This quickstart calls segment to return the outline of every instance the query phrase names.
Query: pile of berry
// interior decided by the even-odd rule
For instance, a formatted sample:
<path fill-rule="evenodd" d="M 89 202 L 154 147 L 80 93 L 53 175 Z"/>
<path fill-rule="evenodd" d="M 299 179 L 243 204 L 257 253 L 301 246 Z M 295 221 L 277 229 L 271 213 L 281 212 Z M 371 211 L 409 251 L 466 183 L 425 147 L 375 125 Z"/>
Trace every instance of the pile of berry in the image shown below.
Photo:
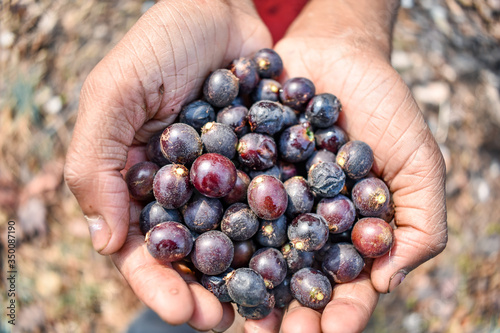
<path fill-rule="evenodd" d="M 271 49 L 262 49 L 251 58 L 240 58 L 232 61 L 228 68 L 215 70 L 206 80 L 203 87 L 203 98 L 184 106 L 176 122 L 150 139 L 147 148 L 148 161 L 139 163 L 130 168 L 125 176 L 132 199 L 149 202 L 141 212 L 140 225 L 150 254 L 160 262 L 185 261 L 198 275 L 201 283 L 222 302 L 235 302 L 241 315 L 247 318 L 259 319 L 268 315 L 274 307 L 284 307 L 294 298 L 304 305 L 316 309 L 324 307 L 332 297 L 332 284 L 349 282 L 359 275 L 365 264 L 365 258 L 380 257 L 389 251 L 394 241 L 393 230 L 389 223 L 395 213 L 386 183 L 370 174 L 374 154 L 366 142 L 348 141 L 346 133 L 335 124 L 341 111 L 341 102 L 330 93 L 316 94 L 314 84 L 306 78 L 291 78 L 282 85 L 276 81 L 283 68 L 281 57 Z"/>

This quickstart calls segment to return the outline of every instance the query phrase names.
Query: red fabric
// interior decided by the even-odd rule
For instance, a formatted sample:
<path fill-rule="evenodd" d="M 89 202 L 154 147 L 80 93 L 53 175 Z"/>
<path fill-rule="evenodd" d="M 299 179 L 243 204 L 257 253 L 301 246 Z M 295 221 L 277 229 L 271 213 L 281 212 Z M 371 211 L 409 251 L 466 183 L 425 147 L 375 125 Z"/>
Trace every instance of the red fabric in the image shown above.
<path fill-rule="evenodd" d="M 280 40 L 284 35 L 287 29 L 300 12 L 307 2 L 309 0 L 254 0 L 255 5 L 259 14 L 264 22 L 268 27 L 272 35 L 274 44 L 275 43 Z"/>

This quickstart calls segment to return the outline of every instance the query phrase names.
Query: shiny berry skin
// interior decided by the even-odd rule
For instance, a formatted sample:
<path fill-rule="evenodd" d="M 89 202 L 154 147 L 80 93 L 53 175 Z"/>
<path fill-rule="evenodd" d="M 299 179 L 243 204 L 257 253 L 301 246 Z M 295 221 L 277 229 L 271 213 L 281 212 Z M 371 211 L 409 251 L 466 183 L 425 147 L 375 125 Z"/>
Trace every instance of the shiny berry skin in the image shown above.
<path fill-rule="evenodd" d="M 275 299 L 274 294 L 268 293 L 264 301 L 260 304 L 254 307 L 250 307 L 244 306 L 238 304 L 237 309 L 238 313 L 243 317 L 247 319 L 255 320 L 259 320 L 264 318 L 268 316 L 272 311 L 275 306 Z"/>
<path fill-rule="evenodd" d="M 314 152 L 315 148 L 314 134 L 311 129 L 310 124 L 308 122 L 292 126 L 284 130 L 281 134 L 279 140 L 279 150 L 281 159 L 287 162 L 295 163 L 307 160 Z"/>
<path fill-rule="evenodd" d="M 329 127 L 334 124 L 337 120 L 339 116 L 341 109 L 341 104 L 338 98 L 332 94 L 328 93 L 322 93 L 314 96 L 309 102 L 306 108 L 305 115 L 307 120 L 316 128 L 325 128 Z"/>
<path fill-rule="evenodd" d="M 281 58 L 276 51 L 268 48 L 264 48 L 256 52 L 253 58 L 257 66 L 258 71 L 260 78 L 278 78 L 281 74 L 283 70 L 283 63 Z"/>
<path fill-rule="evenodd" d="M 258 250 L 251 259 L 249 263 L 249 268 L 253 269 L 263 277 L 265 282 L 266 288 L 271 289 L 283 282 L 287 274 L 287 265 L 282 253 L 278 250 L 269 246 L 268 248 L 263 248 Z"/>
<path fill-rule="evenodd" d="M 254 102 L 265 100 L 275 102 L 279 102 L 279 93 L 282 87 L 280 83 L 274 80 L 270 79 L 262 79 L 254 90 L 252 94 L 252 98 Z"/>
<path fill-rule="evenodd" d="M 213 108 L 210 104 L 206 102 L 201 100 L 197 100 L 186 105 L 182 108 L 179 114 L 179 122 L 184 123 L 192 127 L 199 132 L 205 123 L 211 122 L 215 120 L 215 112 Z"/>
<path fill-rule="evenodd" d="M 312 266 L 314 262 L 314 252 L 303 251 L 299 250 L 295 247 L 293 243 L 286 243 L 281 249 L 282 254 L 287 262 L 288 272 L 289 274 L 293 274 L 303 268 Z"/>
<path fill-rule="evenodd" d="M 260 219 L 273 220 L 277 219 L 284 214 L 288 204 L 288 197 L 283 183 L 275 177 L 266 175 L 260 175 L 252 180 L 248 188 L 247 197 L 248 203 L 251 208 Z"/>
<path fill-rule="evenodd" d="M 293 109 L 287 106 L 283 106 L 284 111 L 283 120 L 283 129 L 287 128 L 291 126 L 296 125 L 299 123 L 298 119 L 297 114 Z"/>
<path fill-rule="evenodd" d="M 281 104 L 276 102 L 268 101 L 263 101 L 259 101 L 253 104 L 249 110 L 248 115 L 248 121 L 252 132 L 266 134 L 271 136 L 280 131 L 283 126 L 283 122 L 284 110 Z"/>
<path fill-rule="evenodd" d="M 237 179 L 235 185 L 231 191 L 225 196 L 221 199 L 225 205 L 230 205 L 237 202 L 246 202 L 246 199 L 248 186 L 251 180 L 249 176 L 243 171 L 237 169 Z"/>
<path fill-rule="evenodd" d="M 249 175 L 252 179 L 260 175 L 266 175 L 273 176 L 278 179 L 281 180 L 281 172 L 278 166 L 274 165 L 274 166 L 268 169 L 264 170 L 258 170 L 260 171 L 255 170 L 251 170 L 249 173 Z"/>
<path fill-rule="evenodd" d="M 280 100 L 282 104 L 290 107 L 295 110 L 302 111 L 304 110 L 311 99 L 315 94 L 315 87 L 313 83 L 309 79 L 301 77 L 296 77 L 288 80 L 284 83 L 280 92 Z"/>
<path fill-rule="evenodd" d="M 239 80 L 230 70 L 224 69 L 217 69 L 208 76 L 204 83 L 203 90 L 204 98 L 212 105 L 216 107 L 221 108 L 228 106 L 237 97 L 239 90 Z"/>
<path fill-rule="evenodd" d="M 223 124 L 214 122 L 209 122 L 204 125 L 201 130 L 201 140 L 203 144 L 205 151 L 209 153 L 216 153 L 224 156 L 231 159 L 235 156 L 236 152 L 236 146 L 238 142 L 238 138 L 231 127 L 228 125 Z"/>
<path fill-rule="evenodd" d="M 356 210 L 354 205 L 350 199 L 343 195 L 339 194 L 331 198 L 324 198 L 317 204 L 316 213 L 324 217 L 331 233 L 341 233 L 351 228 L 356 218 Z"/>
<path fill-rule="evenodd" d="M 330 282 L 326 276 L 321 272 L 312 268 L 303 268 L 292 276 L 290 284 L 290 288 L 293 296 L 304 306 L 314 309 L 320 309 L 325 307 L 330 301 L 332 292 L 332 287 Z"/>
<path fill-rule="evenodd" d="M 140 162 L 132 166 L 127 172 L 125 176 L 125 181 L 126 181 L 130 196 L 131 197 L 136 200 L 143 201 L 150 201 L 154 199 L 153 192 L 153 180 L 156 174 L 160 167 L 153 162 L 145 161 L 144 162 Z"/>
<path fill-rule="evenodd" d="M 279 247 L 283 245 L 287 240 L 287 220 L 284 214 L 281 217 L 275 220 L 260 220 L 260 224 L 259 229 L 256 234 L 254 238 L 261 246 L 268 247 Z"/>
<path fill-rule="evenodd" d="M 191 230 L 195 232 L 200 233 L 215 229 L 219 226 L 224 212 L 221 202 L 215 198 L 209 198 L 199 194 L 195 194 L 187 204 L 183 206 L 181 210 L 183 215 L 184 222 L 188 227 Z"/>
<path fill-rule="evenodd" d="M 257 306 L 265 301 L 268 292 L 267 292 L 264 280 L 260 274 L 249 268 L 238 268 L 226 278 L 226 282 L 229 294 L 234 302 L 240 305 L 251 307 Z"/>
<path fill-rule="evenodd" d="M 191 197 L 193 190 L 192 186 L 189 180 L 189 172 L 187 168 L 182 165 L 176 164 L 168 164 L 163 167 L 157 172 L 153 182 L 153 187 L 154 195 L 158 203 L 168 209 L 174 209 L 183 206 Z"/>
<path fill-rule="evenodd" d="M 225 272 L 217 275 L 209 275 L 203 274 L 200 282 L 204 287 L 217 297 L 220 302 L 231 302 L 232 300 L 228 292 L 225 279 L 230 273 L 235 270 L 229 267 Z"/>
<path fill-rule="evenodd" d="M 241 137 L 251 131 L 250 130 L 247 119 L 248 113 L 248 109 L 244 106 L 228 106 L 218 112 L 216 118 L 217 122 L 230 126 L 238 137 Z"/>
<path fill-rule="evenodd" d="M 378 258 L 389 252 L 394 242 L 394 233 L 392 227 L 382 219 L 378 218 L 367 217 L 360 220 L 354 224 L 351 235 L 352 243 L 363 257 L 372 258 Z"/>
<path fill-rule="evenodd" d="M 260 78 L 258 73 L 257 66 L 253 59 L 243 57 L 235 59 L 229 64 L 228 68 L 239 80 L 239 92 L 245 94 L 249 94 L 256 87 L 259 82 Z"/>
<path fill-rule="evenodd" d="M 361 272 L 365 264 L 363 259 L 352 244 L 346 243 L 337 243 L 332 245 L 326 254 L 322 264 L 322 269 L 324 273 L 330 275 L 336 283 L 345 283 L 354 280 Z"/>
<path fill-rule="evenodd" d="M 281 178 L 280 178 L 283 182 L 295 176 L 298 176 L 298 171 L 294 163 L 286 162 L 281 160 L 279 161 L 278 162 L 278 166 L 280 169 L 281 174 Z"/>
<path fill-rule="evenodd" d="M 160 139 L 162 152 L 167 159 L 172 163 L 187 165 L 190 165 L 196 158 L 202 154 L 203 146 L 199 135 L 193 127 L 183 123 L 174 123 L 166 128 L 161 135 Z"/>
<path fill-rule="evenodd" d="M 286 277 L 282 283 L 271 290 L 271 293 L 274 295 L 275 299 L 275 307 L 278 308 L 284 308 L 293 300 L 293 296 L 290 289 L 290 277 Z"/>
<path fill-rule="evenodd" d="M 367 217 L 380 217 L 388 211 L 390 203 L 390 193 L 388 188 L 384 181 L 378 178 L 371 177 L 369 178 L 361 179 L 355 184 L 351 192 L 351 195 L 354 205 L 361 215 Z"/>
<path fill-rule="evenodd" d="M 142 234 L 145 235 L 153 227 L 158 224 L 162 222 L 171 221 L 182 223 L 183 221 L 182 216 L 177 209 L 166 209 L 156 201 L 151 202 L 142 209 L 139 219 L 139 223 Z"/>
<path fill-rule="evenodd" d="M 190 180 L 194 187 L 203 195 L 213 198 L 220 198 L 226 196 L 234 188 L 237 178 L 237 174 L 235 166 L 227 157 L 214 153 L 207 153 L 209 154 L 204 154 L 197 158 L 193 164 L 190 171 Z"/>
<path fill-rule="evenodd" d="M 256 233 L 259 227 L 259 222 L 258 218 L 248 205 L 241 203 L 235 203 L 227 208 L 222 219 L 221 226 L 221 231 L 225 233 L 230 238 L 235 241 L 241 241 L 249 239 Z"/>
<path fill-rule="evenodd" d="M 338 150 L 336 162 L 341 167 L 347 176 L 353 179 L 360 179 L 366 176 L 371 170 L 374 160 L 373 152 L 369 145 L 361 141 L 349 141 Z"/>
<path fill-rule="evenodd" d="M 217 275 L 222 273 L 228 269 L 233 259 L 234 253 L 233 243 L 231 241 L 222 231 L 212 230 L 199 235 L 196 239 L 190 257 L 192 262 L 197 269 L 201 272 L 208 275 Z"/>
<path fill-rule="evenodd" d="M 319 163 L 326 162 L 336 162 L 336 158 L 335 154 L 327 150 L 323 149 L 314 152 L 309 158 L 306 163 L 306 170 L 310 169 L 312 165 Z"/>
<path fill-rule="evenodd" d="M 170 163 L 163 154 L 161 147 L 160 138 L 162 133 L 160 132 L 151 137 L 148 141 L 146 148 L 146 155 L 149 161 L 150 161 L 156 164 L 161 167 L 165 165 Z"/>
<path fill-rule="evenodd" d="M 288 217 L 293 218 L 301 214 L 311 212 L 312 208 L 314 204 L 314 196 L 307 182 L 304 178 L 300 176 L 296 176 L 291 178 L 284 182 L 284 185 L 287 192 L 288 198 L 288 205 L 285 213 Z"/>
<path fill-rule="evenodd" d="M 254 133 L 249 133 L 240 138 L 237 148 L 239 162 L 245 166 L 253 170 L 263 170 L 271 168 L 276 163 L 277 157 L 277 149 L 276 144 L 273 138 L 264 134 Z"/>
<path fill-rule="evenodd" d="M 321 128 L 315 130 L 315 135 L 316 145 L 318 149 L 325 149 L 335 154 L 337 153 L 341 146 L 348 142 L 348 137 L 344 130 L 337 126 L 334 125 L 328 128 Z"/>
<path fill-rule="evenodd" d="M 234 257 L 230 267 L 236 268 L 247 267 L 250 260 L 253 255 L 256 251 L 257 248 L 254 242 L 250 239 L 243 241 L 238 242 L 238 241 L 233 242 L 234 246 Z"/>
<path fill-rule="evenodd" d="M 145 240 L 149 252 L 154 258 L 163 263 L 177 261 L 187 256 L 191 252 L 193 245 L 193 238 L 189 230 L 183 225 L 177 222 L 167 221 L 154 226 L 146 235 Z"/>
<path fill-rule="evenodd" d="M 287 235 L 290 241 L 293 244 L 295 248 L 301 251 L 315 251 L 321 249 L 328 239 L 329 231 L 325 220 L 322 216 L 312 213 L 307 213 L 297 216 L 288 227 Z"/>
<path fill-rule="evenodd" d="M 322 197 L 333 197 L 341 192 L 344 186 L 346 177 L 343 171 L 336 163 L 332 162 L 324 162 L 313 165 L 309 170 L 308 175 L 308 182 L 310 186 L 312 191 L 316 194 Z"/>

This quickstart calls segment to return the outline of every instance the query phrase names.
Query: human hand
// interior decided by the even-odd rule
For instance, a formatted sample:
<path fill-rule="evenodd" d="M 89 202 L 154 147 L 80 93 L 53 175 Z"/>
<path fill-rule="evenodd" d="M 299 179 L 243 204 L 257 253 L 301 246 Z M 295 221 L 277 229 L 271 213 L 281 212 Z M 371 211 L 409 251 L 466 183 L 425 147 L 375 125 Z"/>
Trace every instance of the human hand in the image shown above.
<path fill-rule="evenodd" d="M 441 153 L 408 88 L 390 64 L 392 22 L 398 7 L 395 1 L 376 0 L 335 2 L 323 0 L 311 0 L 284 37 L 274 48 L 282 56 L 287 77 L 307 77 L 315 83 L 317 93 L 330 92 L 337 96 L 344 106 L 338 124 L 345 129 L 351 139 L 364 141 L 372 147 L 375 156 L 374 171 L 389 185 L 396 209 L 395 216 L 395 243 L 390 253 L 370 263 L 360 277 L 350 283 L 335 285 L 333 299 L 321 313 L 302 306 L 294 300 L 284 317 L 281 327 L 283 332 L 359 332 L 365 327 L 377 303 L 379 293 L 391 292 L 410 271 L 441 252 L 445 247 L 447 239 L 445 196 L 445 167 Z M 265 319 L 252 325 L 260 327 L 272 327 L 272 319 Z"/>
<path fill-rule="evenodd" d="M 75 195 L 88 221 L 94 248 L 103 255 L 112 255 L 112 259 L 138 297 L 164 320 L 172 324 L 188 323 L 199 330 L 224 329 L 233 322 L 234 314 L 231 306 L 222 304 L 208 291 L 177 267 L 160 264 L 149 255 L 138 225 L 141 204 L 130 199 L 122 173 L 135 163 L 146 160 L 144 146 L 150 136 L 172 123 L 182 106 L 197 97 L 204 80 L 210 71 L 227 65 L 231 59 L 250 55 L 262 48 L 271 46 L 271 37 L 249 1 L 190 1 L 172 0 L 159 2 L 142 17 L 123 39 L 96 67 L 85 81 L 81 94 L 78 118 L 67 156 L 65 178 L 71 190 Z"/>

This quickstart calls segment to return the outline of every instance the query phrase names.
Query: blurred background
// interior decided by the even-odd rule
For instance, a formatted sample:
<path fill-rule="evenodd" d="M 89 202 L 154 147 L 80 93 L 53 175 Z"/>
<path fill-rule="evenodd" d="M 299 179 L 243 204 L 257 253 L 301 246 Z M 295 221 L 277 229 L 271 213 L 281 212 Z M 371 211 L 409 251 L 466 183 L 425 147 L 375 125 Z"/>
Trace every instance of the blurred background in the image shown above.
<path fill-rule="evenodd" d="M 120 39 L 152 2 L 131 1 L 59 0 L 0 0 L 0 240 L 1 261 L 5 260 L 7 220 L 16 220 L 18 277 L 17 282 L 17 332 L 122 332 L 143 307 L 109 259 L 95 253 L 89 239 L 87 225 L 75 200 L 63 181 L 64 158 L 76 117 L 79 93 L 83 80 L 94 66 Z M 366 332 L 500 332 L 500 0 L 403 0 L 394 35 L 393 64 L 410 87 L 442 149 L 447 165 L 449 244 L 442 254 L 413 271 L 393 294 L 383 295 Z M 2 304 L 6 304 L 5 277 L 6 265 L 2 264 Z M 10 329 L 2 310 L 0 332 Z"/>

